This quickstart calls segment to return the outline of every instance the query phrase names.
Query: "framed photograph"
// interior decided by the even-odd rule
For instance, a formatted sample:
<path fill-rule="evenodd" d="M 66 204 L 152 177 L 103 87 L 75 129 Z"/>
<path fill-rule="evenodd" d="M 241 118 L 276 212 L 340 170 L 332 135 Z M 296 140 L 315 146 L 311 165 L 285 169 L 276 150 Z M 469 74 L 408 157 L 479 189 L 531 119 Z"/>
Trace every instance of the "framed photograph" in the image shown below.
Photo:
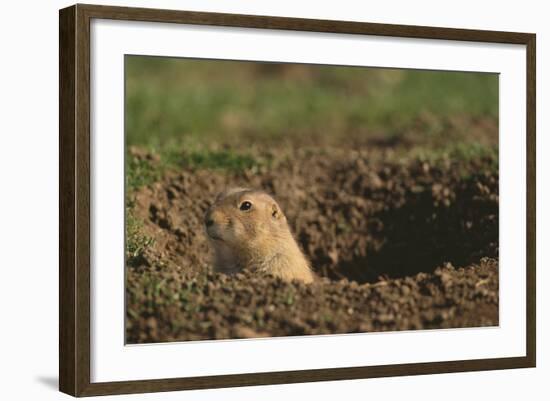
<path fill-rule="evenodd" d="M 86 5 L 75 5 L 60 11 L 60 391 L 76 396 L 115 394 L 534 367 L 536 359 L 535 272 L 535 34 Z"/>

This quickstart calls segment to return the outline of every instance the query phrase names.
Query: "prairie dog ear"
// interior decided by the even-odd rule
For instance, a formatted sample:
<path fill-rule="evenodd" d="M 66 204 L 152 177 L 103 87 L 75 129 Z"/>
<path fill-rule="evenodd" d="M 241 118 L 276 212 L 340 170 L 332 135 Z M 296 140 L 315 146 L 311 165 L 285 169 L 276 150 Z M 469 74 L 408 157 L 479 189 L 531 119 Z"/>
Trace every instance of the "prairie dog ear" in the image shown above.
<path fill-rule="evenodd" d="M 278 203 L 273 202 L 271 205 L 271 214 L 274 219 L 279 220 L 284 218 L 284 215 L 282 211 L 278 205 L 276 204 Z"/>

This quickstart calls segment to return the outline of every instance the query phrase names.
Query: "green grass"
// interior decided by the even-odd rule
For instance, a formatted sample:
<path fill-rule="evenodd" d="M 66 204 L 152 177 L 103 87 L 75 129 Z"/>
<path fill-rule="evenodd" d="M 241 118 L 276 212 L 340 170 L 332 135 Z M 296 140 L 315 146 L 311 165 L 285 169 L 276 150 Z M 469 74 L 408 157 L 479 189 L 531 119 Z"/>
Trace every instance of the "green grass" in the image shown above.
<path fill-rule="evenodd" d="M 449 161 L 466 166 L 472 161 L 481 160 L 488 161 L 491 168 L 498 170 L 498 146 L 486 146 L 475 143 L 460 143 L 458 144 L 453 144 L 447 147 L 439 149 L 432 149 L 418 148 L 409 153 L 409 157 L 415 159 L 428 162 L 432 164 L 437 164 L 445 161 Z"/>
<path fill-rule="evenodd" d="M 438 166 L 438 165 L 452 163 L 454 166 L 454 170 L 462 179 L 466 180 L 481 172 L 473 170 L 471 167 L 473 163 L 483 162 L 483 168 L 497 175 L 499 171 L 499 155 L 497 146 L 487 146 L 475 143 L 458 143 L 439 149 L 433 149 L 419 148 L 415 149 L 409 154 L 408 158 L 427 162 L 431 165 Z"/>
<path fill-rule="evenodd" d="M 129 202 L 133 192 L 141 187 L 149 185 L 160 179 L 167 170 L 181 168 L 202 169 L 219 170 L 229 172 L 237 172 L 249 169 L 259 168 L 263 166 L 269 166 L 272 161 L 268 158 L 260 158 L 244 152 L 236 152 L 228 150 L 217 150 L 200 148 L 190 149 L 162 147 L 156 147 L 149 150 L 151 157 L 149 158 L 134 155 L 128 152 L 126 156 L 126 188 L 129 195 Z"/>
<path fill-rule="evenodd" d="M 239 154 L 226 150 L 214 151 L 205 150 L 182 155 L 180 161 L 181 166 L 206 169 L 219 169 L 229 171 L 239 171 L 260 165 L 260 162 L 250 155 L 246 154 Z"/>
<path fill-rule="evenodd" d="M 470 119 L 488 117 L 496 120 L 498 113 L 498 74 L 404 70 L 330 66 L 289 65 L 245 62 L 196 60 L 135 56 L 126 56 L 126 126 L 127 144 L 143 146 L 153 149 L 174 148 L 187 141 L 207 146 L 222 143 L 245 146 L 261 143 L 328 141 L 342 141 L 352 137 L 362 137 L 381 132 L 388 135 L 399 135 L 410 130 L 420 118 L 431 123 L 426 135 L 445 135 L 445 127 L 440 124 L 446 117 L 461 116 Z"/>
<path fill-rule="evenodd" d="M 143 222 L 135 216 L 133 210 L 134 206 L 130 201 L 126 208 L 126 257 L 128 261 L 140 257 L 148 247 L 154 244 L 154 240 L 153 238 L 143 234 L 142 230 L 143 226 Z"/>
<path fill-rule="evenodd" d="M 154 182 L 160 178 L 164 170 L 164 167 L 156 165 L 152 161 L 143 159 L 127 153 L 126 160 L 126 187 L 127 191 L 132 192 L 140 187 L 148 185 Z"/>

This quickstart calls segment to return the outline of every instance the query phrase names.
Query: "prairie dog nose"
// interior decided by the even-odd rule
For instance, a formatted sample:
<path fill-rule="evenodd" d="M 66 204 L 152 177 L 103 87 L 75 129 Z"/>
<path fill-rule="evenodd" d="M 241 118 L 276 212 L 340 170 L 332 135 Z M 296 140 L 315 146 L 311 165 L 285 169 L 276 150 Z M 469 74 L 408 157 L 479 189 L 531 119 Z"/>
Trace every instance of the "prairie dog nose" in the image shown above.
<path fill-rule="evenodd" d="M 211 210 L 208 210 L 205 215 L 204 220 L 205 226 L 208 227 L 212 226 L 214 223 L 214 219 L 213 221 Z"/>

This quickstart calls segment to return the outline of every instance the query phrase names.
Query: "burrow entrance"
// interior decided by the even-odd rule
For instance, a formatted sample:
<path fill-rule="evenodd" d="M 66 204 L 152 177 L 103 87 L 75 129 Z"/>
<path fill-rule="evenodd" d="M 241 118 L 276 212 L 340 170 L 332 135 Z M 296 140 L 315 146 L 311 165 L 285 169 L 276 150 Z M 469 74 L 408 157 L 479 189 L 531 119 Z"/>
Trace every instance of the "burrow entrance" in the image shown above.
<path fill-rule="evenodd" d="M 431 190 L 407 194 L 402 203 L 364 217 L 367 222 L 367 229 L 362 240 L 358 238 L 355 240 L 356 248 L 346 249 L 336 263 L 332 254 L 319 251 L 311 257 L 312 265 L 316 267 L 319 274 L 334 279 L 346 278 L 360 283 L 378 281 L 382 278 L 396 278 L 414 275 L 421 272 L 431 273 L 444 263 L 449 262 L 458 267 L 478 262 L 483 257 L 498 258 L 498 195 L 491 193 L 487 187 L 475 180 L 462 182 L 457 188 L 442 190 L 440 195 Z"/>

